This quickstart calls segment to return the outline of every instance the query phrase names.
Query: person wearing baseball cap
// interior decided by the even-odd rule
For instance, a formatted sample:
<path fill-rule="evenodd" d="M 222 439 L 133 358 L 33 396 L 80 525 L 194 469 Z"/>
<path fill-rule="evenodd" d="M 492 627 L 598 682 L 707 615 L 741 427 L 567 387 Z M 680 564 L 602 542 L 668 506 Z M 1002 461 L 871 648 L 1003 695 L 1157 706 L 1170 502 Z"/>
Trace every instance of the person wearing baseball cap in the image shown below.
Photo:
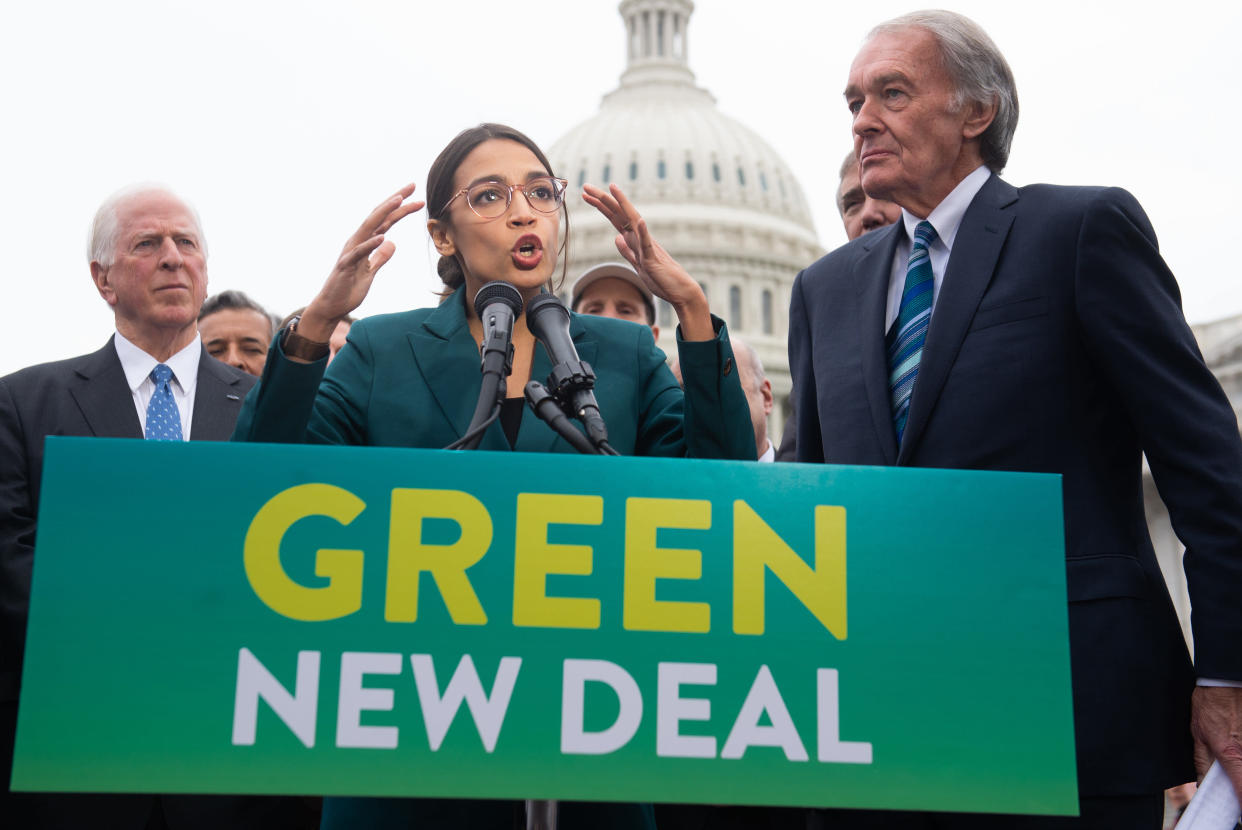
<path fill-rule="evenodd" d="M 659 336 L 653 295 L 632 267 L 623 262 L 598 264 L 584 272 L 575 283 L 572 291 L 571 308 L 578 313 L 627 320 L 649 326 L 655 339 Z"/>

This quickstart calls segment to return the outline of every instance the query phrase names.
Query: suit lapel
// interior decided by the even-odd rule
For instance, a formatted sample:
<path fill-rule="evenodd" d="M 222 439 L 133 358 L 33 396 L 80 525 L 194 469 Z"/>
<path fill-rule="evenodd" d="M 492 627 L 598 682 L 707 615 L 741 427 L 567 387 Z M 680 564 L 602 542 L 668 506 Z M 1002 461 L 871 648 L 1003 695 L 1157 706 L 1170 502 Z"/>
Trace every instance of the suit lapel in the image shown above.
<path fill-rule="evenodd" d="M 468 427 L 477 402 L 480 367 L 477 344 L 469 330 L 460 289 L 425 318 L 420 329 L 408 335 L 414 358 L 442 417 L 450 424 L 459 439 Z M 524 407 L 515 450 L 542 453 L 553 449 L 560 437 L 541 421 L 528 407 Z M 570 332 L 581 359 L 592 364 L 597 352 L 596 342 L 572 314 Z M 503 451 L 511 450 L 498 421 L 488 428 L 479 446 L 480 450 Z M 551 363 L 542 344 L 537 344 L 532 362 L 532 379 L 544 384 L 551 369 Z"/>
<path fill-rule="evenodd" d="M 129 387 L 112 339 L 97 352 L 84 356 L 74 368 L 75 376 L 71 382 L 69 390 L 93 435 L 99 437 L 142 438 L 141 426 Z"/>
<path fill-rule="evenodd" d="M 1017 200 L 1017 190 L 993 175 L 984 185 L 964 214 L 936 303 L 922 356 L 898 463 L 906 463 L 911 457 L 934 408 L 984 293 L 991 281 L 1014 216 L 1007 208 Z"/>
<path fill-rule="evenodd" d="M 898 243 L 905 235 L 899 222 L 891 226 L 865 235 L 860 242 L 864 250 L 855 271 L 861 313 L 856 315 L 860 330 L 861 356 L 865 390 L 885 464 L 895 464 L 898 454 L 889 388 L 889 371 L 885 339 L 887 298 L 892 265 Z"/>
<path fill-rule="evenodd" d="M 200 358 L 191 427 L 191 440 L 225 441 L 231 437 L 247 389 L 242 386 L 242 379 L 225 370 L 225 366 L 213 358 L 203 348 Z"/>
<path fill-rule="evenodd" d="M 415 361 L 442 417 L 449 423 L 455 435 L 460 438 L 468 426 L 475 407 L 479 385 L 477 381 L 480 368 L 477 344 L 469 330 L 463 306 L 463 293 L 460 289 L 443 302 L 424 319 L 420 328 L 407 334 Z"/>
<path fill-rule="evenodd" d="M 548 425 L 542 422 L 527 404 L 524 409 L 515 449 L 524 452 L 551 452 L 561 437 Z M 577 314 L 571 314 L 570 333 L 580 360 L 590 364 L 593 370 L 597 352 L 597 341 L 586 331 Z M 551 361 L 542 343 L 538 343 L 535 348 L 532 364 L 531 379 L 545 385 L 552 368 Z"/>

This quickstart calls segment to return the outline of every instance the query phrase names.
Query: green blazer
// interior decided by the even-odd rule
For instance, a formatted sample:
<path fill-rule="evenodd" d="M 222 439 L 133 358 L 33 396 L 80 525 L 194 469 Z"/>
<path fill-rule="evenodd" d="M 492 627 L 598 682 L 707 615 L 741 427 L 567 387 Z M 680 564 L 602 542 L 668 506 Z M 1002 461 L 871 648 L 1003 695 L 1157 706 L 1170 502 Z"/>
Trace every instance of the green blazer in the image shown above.
<path fill-rule="evenodd" d="M 324 373 L 326 360 L 304 365 L 286 359 L 275 340 L 260 382 L 246 398 L 234 435 L 234 440 L 437 448 L 449 445 L 463 434 L 473 413 L 481 383 L 479 351 L 467 324 L 462 290 L 437 307 L 371 317 L 353 324 L 347 343 Z M 608 428 L 610 444 L 621 454 L 755 460 L 755 442 L 725 325 L 716 318 L 717 338 L 703 342 L 677 342 L 685 388 L 683 393 L 647 327 L 613 319 L 573 314 L 569 329 L 581 359 L 592 365 L 597 375 L 596 396 Z M 576 452 L 528 408 L 524 410 L 514 450 L 532 452 Z M 487 430 L 478 449 L 504 451 L 511 450 L 498 421 Z M 552 367 L 545 349 L 536 346 L 531 378 L 544 382 Z"/>
<path fill-rule="evenodd" d="M 438 307 L 372 317 L 353 324 L 346 345 L 325 372 L 326 360 L 304 365 L 285 358 L 275 338 L 261 380 L 246 398 L 233 440 L 443 448 L 458 439 L 469 425 L 481 384 L 479 349 L 467 325 L 463 292 L 459 290 Z M 590 364 L 597 374 L 596 397 L 608 428 L 609 442 L 621 454 L 755 460 L 755 440 L 724 323 L 714 318 L 718 335 L 711 342 L 677 342 L 685 389 L 676 382 L 648 328 L 630 322 L 573 314 L 569 328 L 580 358 Z M 325 798 L 323 828 L 397 828 L 462 827 L 510 829 L 520 815 L 521 803 L 440 799 Z M 655 830 L 651 804 L 569 803 L 560 805 L 559 826 L 564 830 Z M 525 407 L 514 449 L 531 452 L 571 452 L 575 450 Z M 479 449 L 510 451 L 499 420 L 486 431 Z M 552 369 L 547 353 L 540 344 L 533 359 L 532 378 L 543 381 Z"/>

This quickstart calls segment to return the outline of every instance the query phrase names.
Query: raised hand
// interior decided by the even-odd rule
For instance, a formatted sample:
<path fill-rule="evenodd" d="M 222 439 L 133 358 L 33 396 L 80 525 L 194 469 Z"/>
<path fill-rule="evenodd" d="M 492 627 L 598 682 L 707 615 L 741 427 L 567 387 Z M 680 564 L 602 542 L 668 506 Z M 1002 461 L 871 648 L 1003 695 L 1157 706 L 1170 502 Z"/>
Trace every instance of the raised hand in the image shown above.
<path fill-rule="evenodd" d="M 618 186 L 612 183 L 607 192 L 591 185 L 584 185 L 583 199 L 602 213 L 618 232 L 615 241 L 618 251 L 634 268 L 653 294 L 669 302 L 677 313 L 681 326 L 682 338 L 686 340 L 707 340 L 715 337 L 707 301 L 701 287 L 651 235 L 644 220 Z"/>
<path fill-rule="evenodd" d="M 423 207 L 423 201 L 405 202 L 415 191 L 415 184 L 408 184 L 375 208 L 347 241 L 339 258 L 320 291 L 308 306 L 298 325 L 298 333 L 312 340 L 327 342 L 338 323 L 359 306 L 366 297 L 376 273 L 393 255 L 396 246 L 383 235 L 403 218 Z"/>

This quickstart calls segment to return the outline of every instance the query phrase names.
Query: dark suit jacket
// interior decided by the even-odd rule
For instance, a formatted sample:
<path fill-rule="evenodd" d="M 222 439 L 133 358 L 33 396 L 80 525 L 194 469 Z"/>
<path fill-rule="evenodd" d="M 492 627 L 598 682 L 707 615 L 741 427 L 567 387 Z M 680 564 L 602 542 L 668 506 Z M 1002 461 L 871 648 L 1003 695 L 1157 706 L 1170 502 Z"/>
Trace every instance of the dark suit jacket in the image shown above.
<path fill-rule="evenodd" d="M 371 317 L 354 324 L 346 346 L 323 374 L 323 363 L 298 364 L 283 358 L 275 342 L 260 383 L 246 401 L 235 436 L 243 440 L 437 448 L 447 446 L 463 434 L 471 419 L 480 388 L 479 349 L 469 330 L 460 291 L 437 307 Z M 682 456 L 755 460 L 755 446 L 745 398 L 737 379 L 731 347 L 722 323 L 714 341 L 679 344 L 685 391 L 677 383 L 646 326 L 613 319 L 573 314 L 569 330 L 581 359 L 590 364 L 598 376 L 595 392 L 613 447 L 623 455 Z M 527 407 L 523 412 L 515 450 L 531 452 L 576 452 Z M 498 421 L 486 431 L 478 449 L 508 451 L 509 446 Z M 531 378 L 544 381 L 552 367 L 541 345 L 535 349 Z"/>
<path fill-rule="evenodd" d="M 905 232 L 902 223 L 870 233 L 826 256 L 797 276 L 791 299 L 790 353 L 797 412 L 798 461 L 1060 473 L 1063 487 L 1071 648 L 1080 789 L 1083 794 L 1151 793 L 1192 778 L 1188 712 L 1194 674 L 1147 532 L 1140 481 L 1144 451 L 1179 536 L 1185 543 L 1199 676 L 1242 681 L 1242 444 L 1233 410 L 1204 362 L 1182 314 L 1176 282 L 1159 255 L 1153 229 L 1136 200 L 1123 190 L 1035 185 L 1017 190 L 993 175 L 966 211 L 933 313 L 902 445 L 896 444 L 889 399 L 884 338 L 886 296 L 893 255 Z"/>
<path fill-rule="evenodd" d="M 0 677 L 0 700 L 16 700 L 25 626 L 46 436 L 86 436 L 141 439 L 143 435 L 131 393 L 111 338 L 104 347 L 93 353 L 61 361 L 32 366 L 0 379 L 0 568 L 3 620 L 3 659 Z M 204 348 L 200 361 L 190 439 L 223 441 L 229 438 L 245 395 L 255 379 L 210 357 Z"/>
<path fill-rule="evenodd" d="M 0 791 L 0 812 L 21 827 L 143 828 L 153 810 L 161 812 L 170 828 L 250 827 L 254 829 L 315 826 L 313 807 L 301 799 L 192 797 L 161 798 L 158 805 L 151 796 L 107 795 L 66 795 L 24 796 L 8 794 L 8 772 L 23 649 L 40 491 L 45 437 L 51 435 L 143 438 L 139 420 L 114 344 L 110 341 L 95 353 L 24 369 L 0 379 L 0 578 L 3 648 L 0 660 L 0 747 L 4 773 Z M 190 439 L 222 441 L 229 438 L 245 395 L 256 379 L 210 357 L 204 348 L 200 359 Z"/>

